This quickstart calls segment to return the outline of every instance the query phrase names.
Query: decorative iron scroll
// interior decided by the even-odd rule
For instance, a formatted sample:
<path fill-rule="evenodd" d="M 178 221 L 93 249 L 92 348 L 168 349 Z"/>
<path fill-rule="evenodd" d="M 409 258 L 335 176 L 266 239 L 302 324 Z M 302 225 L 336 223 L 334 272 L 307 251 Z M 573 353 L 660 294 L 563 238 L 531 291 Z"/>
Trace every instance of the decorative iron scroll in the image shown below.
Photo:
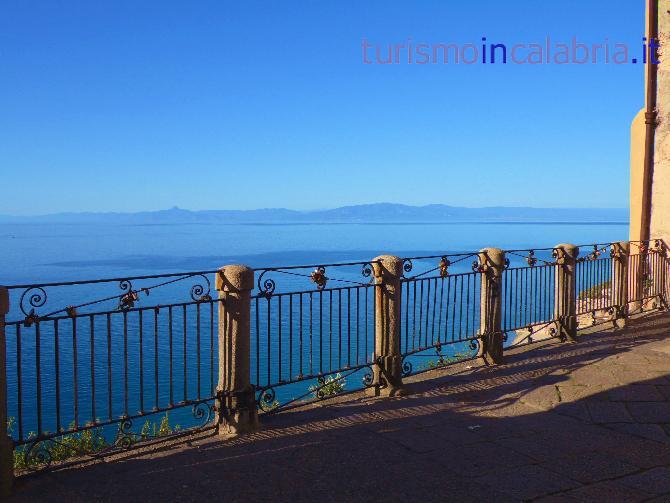
<path fill-rule="evenodd" d="M 291 399 L 284 403 L 280 403 L 277 397 L 277 393 L 276 388 L 281 386 L 294 385 L 299 382 L 307 383 L 313 379 L 295 380 L 289 381 L 278 384 L 261 387 L 256 387 L 256 402 L 258 410 L 264 413 L 275 413 L 290 407 L 294 407 L 307 404 L 315 400 L 323 400 L 344 394 L 349 392 L 344 390 L 333 392 L 325 392 L 324 389 L 328 387 L 344 381 L 351 376 L 362 371 L 364 372 L 361 378 L 362 389 L 368 388 L 374 385 L 373 370 L 373 363 L 362 365 L 352 369 L 346 369 L 343 371 L 333 372 L 315 377 L 316 384 L 308 387 L 308 391 L 297 397 Z M 385 387 L 386 382 L 383 378 L 380 383 L 380 387 Z M 308 399 L 311 395 L 313 399 Z"/>
<path fill-rule="evenodd" d="M 273 268 L 267 268 L 255 270 L 258 274 L 256 282 L 258 292 L 260 296 L 270 298 L 276 293 L 277 285 L 276 280 L 269 275 L 274 274 L 279 274 L 305 278 L 315 285 L 317 290 L 324 290 L 330 281 L 338 282 L 363 286 L 367 286 L 371 284 L 371 280 L 365 281 L 359 281 L 348 279 L 331 277 L 326 275 L 326 267 L 330 268 L 361 265 L 361 277 L 370 279 L 373 273 L 373 268 L 371 262 L 355 262 L 338 264 L 294 266 Z M 301 271 L 312 269 L 309 273 Z"/>
<path fill-rule="evenodd" d="M 19 308 L 24 316 L 24 325 L 28 327 L 45 319 L 58 315 L 66 315 L 71 318 L 79 317 L 82 308 L 93 306 L 112 301 L 117 301 L 116 309 L 120 311 L 127 311 L 133 309 L 140 300 L 142 295 L 149 296 L 153 290 L 175 283 L 195 278 L 199 281 L 190 287 L 190 297 L 192 301 L 197 302 L 211 301 L 211 284 L 205 273 L 186 273 L 175 278 L 167 274 L 171 279 L 157 284 L 137 289 L 133 288 L 132 278 L 117 280 L 100 280 L 76 282 L 63 284 L 35 285 L 25 287 L 20 297 Z M 77 286 L 102 283 L 108 283 L 118 280 L 118 287 L 122 293 L 96 299 L 75 305 L 69 305 L 49 312 L 45 314 L 38 314 L 37 309 L 45 306 L 48 299 L 46 287 L 58 288 L 64 286 Z M 140 279 L 162 278 L 166 276 L 141 277 Z"/>

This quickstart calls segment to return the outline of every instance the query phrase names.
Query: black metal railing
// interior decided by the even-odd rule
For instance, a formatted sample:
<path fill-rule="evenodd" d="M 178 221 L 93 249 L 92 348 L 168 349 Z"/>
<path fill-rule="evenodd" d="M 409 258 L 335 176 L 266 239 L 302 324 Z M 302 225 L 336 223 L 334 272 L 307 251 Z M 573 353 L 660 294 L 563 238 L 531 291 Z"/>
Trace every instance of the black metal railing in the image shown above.
<path fill-rule="evenodd" d="M 18 468 L 36 468 L 77 455 L 97 456 L 134 446 L 138 442 L 215 426 L 221 321 L 226 305 L 213 288 L 219 270 L 132 277 L 10 286 L 10 309 L 5 322 L 7 410 Z M 377 349 L 383 279 L 375 273 L 380 261 L 256 268 L 254 289 L 250 294 L 250 337 L 249 374 L 259 411 L 271 413 L 304 403 L 307 399 L 322 399 L 373 386 L 373 374 L 381 356 Z M 557 314 L 557 276 L 563 266 L 557 248 L 506 250 L 504 265 L 494 291 L 484 291 L 485 257 L 479 252 L 402 258 L 402 277 L 398 277 L 400 313 L 397 354 L 402 360 L 402 375 L 409 375 L 480 356 L 487 326 L 482 308 L 485 296 L 494 296 L 501 307 L 499 326 L 505 349 L 563 336 L 557 325 L 566 321 Z M 574 262 L 574 314 L 580 327 L 615 321 L 622 317 L 666 307 L 668 291 L 668 252 L 663 241 L 631 242 L 623 264 L 618 243 L 579 246 L 581 254 Z"/>
<path fill-rule="evenodd" d="M 95 434 L 96 449 L 86 455 L 100 455 L 173 430 L 178 422 L 188 427 L 207 424 L 211 418 L 217 376 L 216 311 L 219 301 L 211 298 L 210 272 L 204 272 L 32 285 L 9 286 L 11 309 L 5 324 L 8 399 L 7 410 L 12 435 L 20 457 L 17 464 L 27 467 L 49 464 L 54 457 L 79 454 L 78 446 Z M 170 422 L 158 416 L 175 410 Z"/>
<path fill-rule="evenodd" d="M 252 298 L 251 358 L 252 382 L 257 390 L 257 401 L 262 411 L 271 412 L 277 409 L 280 403 L 283 409 L 310 396 L 322 398 L 347 390 L 354 390 L 371 383 L 371 366 L 376 359 L 374 338 L 375 288 L 372 279 L 372 262 L 355 262 L 351 263 L 295 266 L 283 268 L 256 269 L 257 289 Z"/>
<path fill-rule="evenodd" d="M 400 348 L 403 358 L 403 376 L 441 366 L 453 361 L 467 359 L 477 354 L 480 317 L 481 274 L 473 271 L 473 261 L 478 254 L 469 253 L 423 257 L 403 258 L 403 268 L 405 275 L 401 282 L 402 299 L 401 306 Z M 425 263 L 432 264 L 426 271 L 413 274 L 415 264 Z"/>

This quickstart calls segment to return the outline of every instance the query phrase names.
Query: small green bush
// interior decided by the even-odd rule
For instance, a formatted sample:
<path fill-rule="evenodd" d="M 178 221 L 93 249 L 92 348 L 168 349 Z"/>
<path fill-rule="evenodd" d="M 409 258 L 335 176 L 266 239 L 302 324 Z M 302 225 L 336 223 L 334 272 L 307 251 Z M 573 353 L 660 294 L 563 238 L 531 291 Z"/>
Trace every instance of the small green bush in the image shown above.
<path fill-rule="evenodd" d="M 346 380 L 342 378 L 341 374 L 338 373 L 332 376 L 319 379 L 318 384 L 309 386 L 309 390 L 315 398 L 320 398 L 337 394 L 345 390 Z"/>
<path fill-rule="evenodd" d="M 63 461 L 84 454 L 94 454 L 99 453 L 113 446 L 104 436 L 102 427 L 96 427 L 79 432 L 66 434 L 49 440 L 44 440 L 41 445 L 35 446 L 45 457 L 53 462 Z M 147 419 L 141 429 L 139 434 L 127 433 L 132 439 L 131 444 L 156 438 L 168 436 L 173 433 L 180 431 L 180 425 L 171 426 L 167 411 L 159 422 L 153 422 Z M 38 452 L 29 450 L 27 444 L 14 449 L 14 469 L 20 470 L 29 468 L 31 463 L 30 457 Z M 16 420 L 12 417 L 7 420 L 7 428 L 10 435 L 13 431 Z M 28 440 L 36 439 L 37 435 L 32 431 L 28 435 Z M 71 423 L 68 429 L 73 429 L 75 425 Z"/>

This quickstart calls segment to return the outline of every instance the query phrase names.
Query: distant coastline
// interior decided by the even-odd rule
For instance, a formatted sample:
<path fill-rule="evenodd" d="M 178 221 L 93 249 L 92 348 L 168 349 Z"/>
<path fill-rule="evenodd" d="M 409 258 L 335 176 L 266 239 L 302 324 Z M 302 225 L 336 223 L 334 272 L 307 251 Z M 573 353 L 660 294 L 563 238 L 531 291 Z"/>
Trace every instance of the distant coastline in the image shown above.
<path fill-rule="evenodd" d="M 327 210 L 301 211 L 279 208 L 248 210 L 203 210 L 193 211 L 175 207 L 165 210 L 124 213 L 61 213 L 33 216 L 20 216 L 0 215 L 0 223 L 78 223 L 160 225 L 198 223 L 267 225 L 314 224 L 471 224 L 483 223 L 494 224 L 582 224 L 605 225 L 628 225 L 630 211 L 626 208 L 557 208 L 501 207 L 468 208 L 437 204 L 422 206 L 414 206 L 386 203 L 379 203 L 343 207 Z"/>

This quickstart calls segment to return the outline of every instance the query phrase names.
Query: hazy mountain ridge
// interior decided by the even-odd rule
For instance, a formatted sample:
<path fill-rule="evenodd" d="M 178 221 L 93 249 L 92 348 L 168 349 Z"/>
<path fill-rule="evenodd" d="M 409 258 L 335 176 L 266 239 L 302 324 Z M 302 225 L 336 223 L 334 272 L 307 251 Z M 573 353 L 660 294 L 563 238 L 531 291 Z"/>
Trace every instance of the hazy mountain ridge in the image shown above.
<path fill-rule="evenodd" d="M 124 213 L 117 212 L 101 213 L 88 212 L 78 213 L 63 213 L 35 216 L 18 216 L 0 215 L 0 223 L 96 223 L 139 224 L 204 223 L 350 223 L 475 222 L 607 222 L 628 223 L 629 210 L 625 208 L 542 208 L 520 207 L 493 207 L 471 208 L 434 204 L 423 206 L 415 206 L 387 203 L 378 203 L 341 207 L 329 210 L 301 211 L 279 208 L 270 208 L 251 210 L 206 210 L 192 211 L 175 207 L 165 210 Z"/>

